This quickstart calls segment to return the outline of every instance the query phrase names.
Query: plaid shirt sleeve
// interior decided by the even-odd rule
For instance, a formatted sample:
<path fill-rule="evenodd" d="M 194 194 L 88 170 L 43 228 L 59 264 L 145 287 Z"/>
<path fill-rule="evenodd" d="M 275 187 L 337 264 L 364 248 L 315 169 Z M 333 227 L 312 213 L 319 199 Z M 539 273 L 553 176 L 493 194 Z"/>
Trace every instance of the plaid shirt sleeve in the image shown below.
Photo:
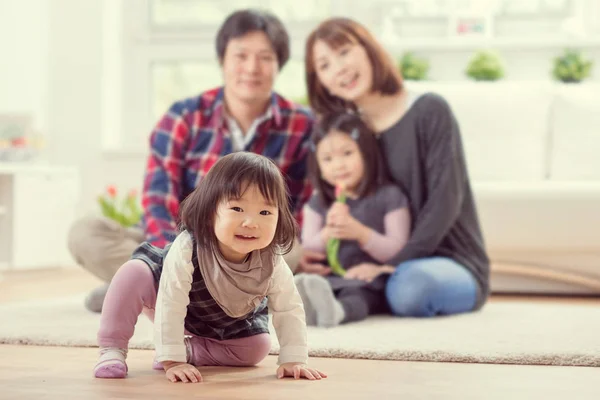
<path fill-rule="evenodd" d="M 181 104 L 175 104 L 163 117 L 156 126 L 151 135 L 150 142 L 150 153 L 147 164 L 142 194 L 143 215 L 145 236 L 147 241 L 156 246 L 162 248 L 174 240 L 177 234 L 177 223 L 179 208 L 183 190 L 182 186 L 185 149 L 186 144 L 188 140 L 189 130 L 182 115 L 182 108 Z"/>
<path fill-rule="evenodd" d="M 309 200 L 313 190 L 308 172 L 308 156 L 310 149 L 310 139 L 314 125 L 314 121 L 307 117 L 300 145 L 292 159 L 287 175 L 288 181 L 288 186 L 290 193 L 292 211 L 300 227 L 302 226 L 303 207 Z"/>

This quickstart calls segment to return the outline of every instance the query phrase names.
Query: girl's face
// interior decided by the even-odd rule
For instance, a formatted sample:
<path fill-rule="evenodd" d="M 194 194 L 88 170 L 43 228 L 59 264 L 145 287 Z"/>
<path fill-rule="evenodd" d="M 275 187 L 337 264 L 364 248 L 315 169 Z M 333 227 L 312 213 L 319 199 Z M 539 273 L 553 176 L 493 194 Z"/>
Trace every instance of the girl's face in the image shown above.
<path fill-rule="evenodd" d="M 373 70 L 365 48 L 359 44 L 347 43 L 334 50 L 325 42 L 321 40 L 317 40 L 313 48 L 313 58 L 315 63 L 314 67 L 320 82 L 331 95 L 339 97 L 347 101 L 354 102 L 369 94 L 371 91 L 373 79 Z"/>
<path fill-rule="evenodd" d="M 348 134 L 334 130 L 328 133 L 318 144 L 316 151 L 316 157 L 323 180 L 335 187 L 341 185 L 351 192 L 355 192 L 362 180 L 364 173 L 364 162 L 357 143 Z"/>
<path fill-rule="evenodd" d="M 226 260 L 239 263 L 245 259 L 250 252 L 268 247 L 272 242 L 276 231 L 278 218 L 278 207 L 267 202 L 256 185 L 250 185 L 239 199 L 224 200 L 218 205 L 215 221 L 215 233 L 218 240 L 220 251 Z"/>

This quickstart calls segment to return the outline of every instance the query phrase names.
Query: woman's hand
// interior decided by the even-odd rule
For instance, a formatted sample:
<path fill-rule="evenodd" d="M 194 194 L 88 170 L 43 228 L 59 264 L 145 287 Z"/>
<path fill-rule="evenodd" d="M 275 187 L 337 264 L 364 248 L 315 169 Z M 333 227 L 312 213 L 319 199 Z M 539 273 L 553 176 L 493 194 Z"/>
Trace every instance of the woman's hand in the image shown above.
<path fill-rule="evenodd" d="M 178 362 L 173 362 L 167 361 L 162 363 L 163 367 L 166 372 L 166 376 L 171 382 L 175 382 L 180 381 L 186 383 L 191 382 L 195 383 L 202 382 L 203 379 L 200 373 L 196 367 L 190 364 Z"/>
<path fill-rule="evenodd" d="M 315 274 L 325 276 L 331 273 L 330 268 L 322 263 L 321 262 L 326 262 L 326 255 L 322 253 L 304 249 L 303 250 L 302 256 L 297 269 L 294 273 L 304 273 Z"/>
<path fill-rule="evenodd" d="M 393 267 L 389 266 L 381 266 L 376 264 L 368 263 L 362 263 L 349 269 L 344 276 L 345 279 L 355 279 L 362 280 L 367 282 L 371 282 L 378 276 L 383 273 L 389 274 L 393 272 Z"/>
<path fill-rule="evenodd" d="M 303 378 L 311 380 L 319 380 L 327 377 L 327 375 L 313 368 L 309 368 L 306 364 L 300 363 L 284 363 L 279 366 L 276 373 L 278 379 L 288 376 L 297 379 Z"/>

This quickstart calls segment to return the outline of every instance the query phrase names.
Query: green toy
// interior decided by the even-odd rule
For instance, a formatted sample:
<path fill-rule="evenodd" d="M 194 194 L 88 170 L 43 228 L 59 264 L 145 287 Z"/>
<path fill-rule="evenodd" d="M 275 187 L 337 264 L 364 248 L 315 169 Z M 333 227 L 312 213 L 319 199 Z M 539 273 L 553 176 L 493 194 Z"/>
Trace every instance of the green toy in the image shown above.
<path fill-rule="evenodd" d="M 326 248 L 327 259 L 330 267 L 333 273 L 340 276 L 344 276 L 346 272 L 342 266 L 339 261 L 338 254 L 340 244 L 340 240 L 336 238 L 332 238 L 328 240 Z M 343 203 L 347 202 L 346 201 L 346 195 L 342 188 L 339 185 L 336 189 L 336 201 Z"/>

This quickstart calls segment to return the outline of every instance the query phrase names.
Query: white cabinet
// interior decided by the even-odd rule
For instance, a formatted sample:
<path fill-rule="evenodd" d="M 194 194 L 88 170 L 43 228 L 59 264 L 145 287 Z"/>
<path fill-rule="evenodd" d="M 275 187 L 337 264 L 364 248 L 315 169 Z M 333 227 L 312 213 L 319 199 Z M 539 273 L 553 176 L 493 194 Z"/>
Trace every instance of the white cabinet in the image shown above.
<path fill-rule="evenodd" d="M 7 164 L 0 164 L 0 270 L 10 270 L 72 266 L 74 262 L 68 251 L 67 244 L 68 231 L 75 218 L 80 195 L 80 183 L 77 169 L 68 167 Z"/>

